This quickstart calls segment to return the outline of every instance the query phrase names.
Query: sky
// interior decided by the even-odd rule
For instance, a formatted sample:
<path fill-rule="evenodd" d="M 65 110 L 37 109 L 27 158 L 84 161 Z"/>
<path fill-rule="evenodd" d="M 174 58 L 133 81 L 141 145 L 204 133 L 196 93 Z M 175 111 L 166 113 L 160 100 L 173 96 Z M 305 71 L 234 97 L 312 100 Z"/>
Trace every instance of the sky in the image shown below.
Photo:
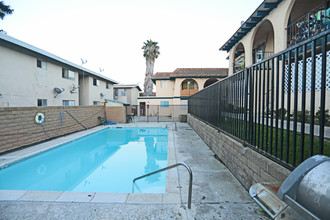
<path fill-rule="evenodd" d="M 54 1 L 48 0 L 4 0 L 4 3 L 14 9 L 14 14 L 5 16 L 4 20 L 0 20 L 0 29 L 6 31 L 8 35 L 30 44 L 81 66 L 81 58 L 88 61 L 82 66 L 99 73 L 102 68 L 101 74 L 123 84 L 134 84 L 139 83 L 142 89 L 146 66 L 142 48 L 144 42 L 150 39 L 157 42 L 160 48 L 160 55 L 155 63 L 154 72 L 171 72 L 178 68 L 228 68 L 228 53 L 218 50 L 233 35 L 240 26 L 241 21 L 246 21 L 249 17 L 262 2 L 262 0 L 92 0 L 58 0 Z"/>

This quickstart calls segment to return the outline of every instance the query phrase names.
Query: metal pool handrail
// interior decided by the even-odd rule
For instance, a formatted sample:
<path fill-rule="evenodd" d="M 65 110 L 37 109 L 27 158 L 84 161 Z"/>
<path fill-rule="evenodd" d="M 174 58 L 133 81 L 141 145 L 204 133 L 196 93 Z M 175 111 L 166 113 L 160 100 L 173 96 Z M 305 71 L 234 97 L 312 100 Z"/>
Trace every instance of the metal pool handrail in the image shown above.
<path fill-rule="evenodd" d="M 191 209 L 191 205 L 192 189 L 192 185 L 193 175 L 191 170 L 189 166 L 186 164 L 182 162 L 179 162 L 179 163 L 172 165 L 162 169 L 160 169 L 156 171 L 143 175 L 133 179 L 132 190 L 133 193 L 134 191 L 134 184 L 136 180 L 152 175 L 160 172 L 165 171 L 169 169 L 171 169 L 181 165 L 185 167 L 189 173 L 190 178 L 189 179 L 188 199 L 188 208 Z"/>

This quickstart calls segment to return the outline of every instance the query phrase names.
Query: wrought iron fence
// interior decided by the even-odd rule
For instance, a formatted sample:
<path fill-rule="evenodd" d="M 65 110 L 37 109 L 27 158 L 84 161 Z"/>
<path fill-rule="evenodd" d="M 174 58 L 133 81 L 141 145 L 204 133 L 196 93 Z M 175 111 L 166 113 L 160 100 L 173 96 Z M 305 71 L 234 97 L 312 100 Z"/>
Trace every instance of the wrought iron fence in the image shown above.
<path fill-rule="evenodd" d="M 188 106 L 186 105 L 136 105 L 126 106 L 127 118 L 127 122 L 186 122 L 186 119 L 188 111 Z"/>
<path fill-rule="evenodd" d="M 247 68 L 195 94 L 188 99 L 188 113 L 212 125 L 235 138 L 243 143 L 287 167 L 292 169 L 309 157 L 316 154 L 330 155 L 330 117 L 329 113 L 330 105 L 330 72 L 329 30 L 287 49 Z"/>

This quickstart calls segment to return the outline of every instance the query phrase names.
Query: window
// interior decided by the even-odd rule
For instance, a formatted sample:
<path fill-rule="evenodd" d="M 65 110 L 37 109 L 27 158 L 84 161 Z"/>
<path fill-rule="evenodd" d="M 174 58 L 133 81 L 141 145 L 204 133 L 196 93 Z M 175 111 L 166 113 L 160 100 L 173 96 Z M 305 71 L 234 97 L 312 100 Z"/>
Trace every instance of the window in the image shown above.
<path fill-rule="evenodd" d="M 106 83 L 106 89 L 111 89 L 111 83 Z"/>
<path fill-rule="evenodd" d="M 160 107 L 169 107 L 169 101 L 161 101 L 160 103 Z"/>
<path fill-rule="evenodd" d="M 193 81 L 191 80 L 186 80 L 188 81 L 184 81 L 182 84 L 182 89 L 184 90 L 188 89 L 189 90 L 199 89 L 198 88 L 197 84 Z"/>
<path fill-rule="evenodd" d="M 47 106 L 47 99 L 38 99 L 37 102 L 37 106 Z"/>
<path fill-rule="evenodd" d="M 73 100 L 63 100 L 62 102 L 63 106 L 75 106 L 75 101 Z"/>
<path fill-rule="evenodd" d="M 168 88 L 168 82 L 166 81 L 160 81 L 160 87 L 163 88 Z"/>
<path fill-rule="evenodd" d="M 37 67 L 44 69 L 47 69 L 47 63 L 46 62 L 39 59 L 37 59 Z"/>
<path fill-rule="evenodd" d="M 93 105 L 100 105 L 100 101 L 93 101 Z"/>
<path fill-rule="evenodd" d="M 117 95 L 120 96 L 126 96 L 126 89 L 117 89 Z"/>
<path fill-rule="evenodd" d="M 70 79 L 71 80 L 75 80 L 75 76 L 74 72 L 64 68 L 62 68 L 62 78 Z"/>
<path fill-rule="evenodd" d="M 99 86 L 100 85 L 100 81 L 98 79 L 94 78 L 93 79 L 93 85 L 95 86 Z"/>

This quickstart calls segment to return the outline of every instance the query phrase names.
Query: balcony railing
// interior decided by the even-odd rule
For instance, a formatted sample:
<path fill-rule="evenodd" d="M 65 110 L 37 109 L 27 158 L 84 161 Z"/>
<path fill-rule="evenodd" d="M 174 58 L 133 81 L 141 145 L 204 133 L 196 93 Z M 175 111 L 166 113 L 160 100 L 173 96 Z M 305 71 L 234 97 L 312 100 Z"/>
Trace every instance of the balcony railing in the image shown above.
<path fill-rule="evenodd" d="M 257 63 L 272 56 L 274 54 L 273 52 L 259 51 L 253 51 L 253 63 Z"/>
<path fill-rule="evenodd" d="M 303 16 L 289 25 L 287 28 L 288 36 L 288 47 L 292 46 L 298 43 L 308 39 L 330 28 L 330 16 L 329 1 L 327 1 L 327 2 L 314 9 Z"/>
<path fill-rule="evenodd" d="M 197 91 L 198 93 L 198 89 L 184 89 L 180 91 L 180 96 L 190 96 L 196 93 Z"/>

